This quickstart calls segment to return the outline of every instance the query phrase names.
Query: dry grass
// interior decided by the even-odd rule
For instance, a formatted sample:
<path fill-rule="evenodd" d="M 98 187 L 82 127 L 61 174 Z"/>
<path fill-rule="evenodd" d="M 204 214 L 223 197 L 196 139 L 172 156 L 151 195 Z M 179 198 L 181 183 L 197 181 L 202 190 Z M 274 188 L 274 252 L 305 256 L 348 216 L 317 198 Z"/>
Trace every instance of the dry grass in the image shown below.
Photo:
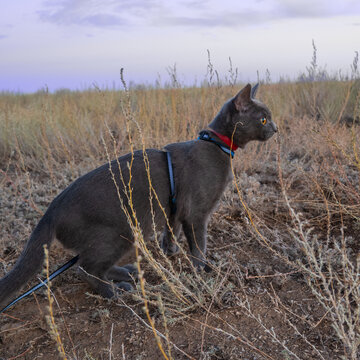
<path fill-rule="evenodd" d="M 157 241 L 145 244 L 134 213 L 127 214 L 136 238 L 136 260 L 141 272 L 137 290 L 111 302 L 92 296 L 83 300 L 89 304 L 88 315 L 100 320 L 93 326 L 86 325 L 95 338 L 100 328 L 107 335 L 106 339 L 99 337 L 94 346 L 81 335 L 84 325 L 77 324 L 83 318 L 76 316 L 77 295 L 73 287 L 86 287 L 80 282 L 64 284 L 53 292 L 59 300 L 57 309 L 51 308 L 51 318 L 61 340 L 63 357 L 81 359 L 103 358 L 126 359 L 158 358 L 177 359 L 358 359 L 360 343 L 360 284 L 359 271 L 360 165 L 359 126 L 343 122 L 346 117 L 356 119 L 359 115 L 359 81 L 331 81 L 270 84 L 261 86 L 259 96 L 271 109 L 280 131 L 279 137 L 263 144 L 252 144 L 236 155 L 233 165 L 235 182 L 225 193 L 209 227 L 209 256 L 215 262 L 212 274 L 199 274 L 194 271 L 184 249 L 178 257 L 169 260 L 161 253 Z M 210 66 L 210 86 L 183 88 L 177 83 L 175 88 L 161 89 L 150 88 L 125 91 L 103 91 L 40 93 L 29 95 L 0 95 L 1 202 L 1 263 L 4 273 L 16 259 L 33 226 L 55 194 L 80 175 L 114 157 L 142 147 L 161 147 L 168 143 L 195 138 L 199 130 L 207 125 L 225 100 L 234 95 L 238 87 L 221 85 Z M 0 341 L 7 346 L 5 356 L 16 358 L 25 352 L 32 357 L 39 349 L 50 357 L 57 344 L 45 335 L 53 330 L 36 318 L 42 313 L 35 308 L 23 327 L 14 329 L 15 319 L 8 317 L 0 330 Z M 7 342 L 16 342 L 23 328 L 44 329 L 45 333 L 31 337 L 31 347 L 15 350 Z M 58 264 L 63 258 L 61 248 L 50 251 L 50 264 Z M 127 333 L 118 344 L 114 339 L 123 332 Z M 132 321 L 123 325 L 117 321 L 118 317 Z M 15 309 L 11 313 L 17 318 L 20 314 Z"/>

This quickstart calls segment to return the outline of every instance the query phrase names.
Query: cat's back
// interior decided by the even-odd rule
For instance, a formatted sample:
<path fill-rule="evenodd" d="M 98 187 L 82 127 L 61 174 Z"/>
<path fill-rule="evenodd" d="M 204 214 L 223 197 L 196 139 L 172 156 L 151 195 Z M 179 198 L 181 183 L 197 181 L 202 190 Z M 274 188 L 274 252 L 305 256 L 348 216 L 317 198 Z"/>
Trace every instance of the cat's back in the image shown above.
<path fill-rule="evenodd" d="M 146 165 L 146 160 L 148 160 L 151 175 L 154 179 L 154 183 L 163 182 L 163 178 L 167 176 L 166 169 L 166 161 L 164 152 L 160 150 L 150 148 L 145 150 L 147 154 L 145 158 L 142 150 L 137 150 L 133 154 L 129 153 L 102 165 L 99 167 L 83 175 L 74 181 L 57 196 L 49 206 L 48 211 L 57 212 L 59 210 L 63 213 L 65 208 L 71 208 L 75 207 L 90 208 L 95 204 L 98 206 L 106 205 L 107 209 L 113 204 L 118 207 L 118 199 L 115 203 L 113 200 L 118 198 L 117 188 L 122 191 L 124 184 L 127 184 L 131 173 L 132 181 L 132 187 L 137 194 L 148 189 L 148 185 Z"/>

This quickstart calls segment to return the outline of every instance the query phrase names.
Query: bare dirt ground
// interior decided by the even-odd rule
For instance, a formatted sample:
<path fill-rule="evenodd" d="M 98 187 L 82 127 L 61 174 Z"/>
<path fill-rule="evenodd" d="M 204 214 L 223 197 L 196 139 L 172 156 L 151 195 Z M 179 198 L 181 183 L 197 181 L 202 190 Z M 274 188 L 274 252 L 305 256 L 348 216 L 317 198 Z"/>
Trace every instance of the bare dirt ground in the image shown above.
<path fill-rule="evenodd" d="M 149 308 L 157 330 L 164 334 L 168 333 L 169 340 L 174 346 L 169 347 L 162 341 L 166 353 L 174 359 L 343 359 L 344 347 L 337 337 L 326 312 L 314 295 L 306 282 L 303 274 L 275 255 L 257 236 L 250 224 L 233 185 L 230 185 L 223 197 L 220 205 L 209 224 L 208 255 L 219 268 L 209 274 L 201 274 L 206 284 L 213 287 L 213 294 L 204 291 L 203 305 L 187 309 L 173 309 L 167 313 L 166 329 L 160 307 L 150 304 Z M 49 302 L 45 291 L 40 291 L 21 301 L 0 317 L 0 356 L 6 359 L 52 359 L 61 358 L 61 352 L 69 359 L 157 359 L 163 358 L 143 310 L 143 303 L 138 297 L 128 293 L 115 300 L 105 300 L 91 293 L 87 285 L 80 280 L 74 267 L 52 282 L 53 307 L 55 324 L 64 349 L 60 349 L 54 331 L 49 324 Z M 55 194 L 69 182 L 65 171 L 58 177 L 57 189 L 46 176 L 39 174 L 20 174 L 10 170 L 2 173 L 0 205 L 1 218 L 0 275 L 9 270 L 18 257 L 32 229 Z M 283 237 L 282 247 L 290 246 L 284 252 L 291 258 L 299 255 L 286 237 L 286 229 L 289 225 L 279 183 L 276 160 L 274 156 L 266 165 L 236 174 L 246 202 L 255 212 L 259 228 L 274 243 Z M 52 271 L 74 255 L 56 244 L 51 247 L 49 263 Z M 148 287 L 163 294 L 162 283 L 150 265 L 142 263 Z M 180 254 L 170 260 L 185 276 L 195 276 Z M 302 192 L 302 183 L 292 183 L 291 193 L 298 194 Z M 86 164 L 78 170 L 83 172 L 91 168 L 91 164 Z M 129 254 L 126 263 L 135 261 L 135 254 Z M 325 234 L 326 229 L 322 229 L 318 220 L 319 234 Z M 354 242 L 353 252 L 359 251 L 358 242 Z M 299 160 L 295 157 L 288 162 L 295 164 Z M 355 236 L 350 228 L 347 236 Z M 314 225 L 318 215 L 314 213 Z M 38 282 L 35 278 L 29 286 Z"/>

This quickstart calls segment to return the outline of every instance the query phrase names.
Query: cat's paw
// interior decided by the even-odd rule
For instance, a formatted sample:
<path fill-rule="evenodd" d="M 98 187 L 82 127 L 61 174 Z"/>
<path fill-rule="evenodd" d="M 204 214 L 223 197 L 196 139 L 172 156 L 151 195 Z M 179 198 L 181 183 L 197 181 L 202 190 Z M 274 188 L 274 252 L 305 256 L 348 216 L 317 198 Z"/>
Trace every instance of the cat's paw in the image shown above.
<path fill-rule="evenodd" d="M 204 271 L 207 273 L 208 273 L 212 272 L 214 267 L 214 263 L 211 261 L 212 262 L 207 262 L 204 267 Z"/>
<path fill-rule="evenodd" d="M 167 241 L 162 241 L 161 244 L 161 248 L 166 255 L 168 256 L 172 256 L 178 253 L 179 253 L 180 249 L 175 243 Z"/>
<path fill-rule="evenodd" d="M 200 272 L 205 271 L 203 272 L 209 273 L 213 271 L 214 266 L 215 266 L 213 261 L 209 260 L 203 260 L 195 259 L 194 261 L 193 259 L 193 264 L 197 271 Z"/>
<path fill-rule="evenodd" d="M 121 266 L 126 269 L 127 269 L 129 273 L 133 278 L 137 279 L 138 277 L 138 269 L 136 265 L 132 264 L 125 264 L 127 265 Z"/>
<path fill-rule="evenodd" d="M 134 277 L 136 279 L 138 274 L 137 269 L 134 265 L 130 264 L 123 266 L 114 266 L 109 269 L 107 273 L 107 278 L 116 282 L 127 281 L 132 281 Z"/>
<path fill-rule="evenodd" d="M 117 287 L 119 289 L 123 291 L 131 291 L 133 290 L 133 286 L 130 283 L 123 281 L 120 282 L 115 284 Z"/>

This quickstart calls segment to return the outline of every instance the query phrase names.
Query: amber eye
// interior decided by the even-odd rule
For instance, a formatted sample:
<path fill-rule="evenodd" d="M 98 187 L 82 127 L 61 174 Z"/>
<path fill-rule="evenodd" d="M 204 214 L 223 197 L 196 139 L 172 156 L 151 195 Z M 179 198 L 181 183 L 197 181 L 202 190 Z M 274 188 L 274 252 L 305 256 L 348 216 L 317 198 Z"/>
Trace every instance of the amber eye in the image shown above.
<path fill-rule="evenodd" d="M 267 118 L 265 117 L 264 117 L 262 119 L 261 117 L 261 122 L 264 126 L 267 122 Z"/>

